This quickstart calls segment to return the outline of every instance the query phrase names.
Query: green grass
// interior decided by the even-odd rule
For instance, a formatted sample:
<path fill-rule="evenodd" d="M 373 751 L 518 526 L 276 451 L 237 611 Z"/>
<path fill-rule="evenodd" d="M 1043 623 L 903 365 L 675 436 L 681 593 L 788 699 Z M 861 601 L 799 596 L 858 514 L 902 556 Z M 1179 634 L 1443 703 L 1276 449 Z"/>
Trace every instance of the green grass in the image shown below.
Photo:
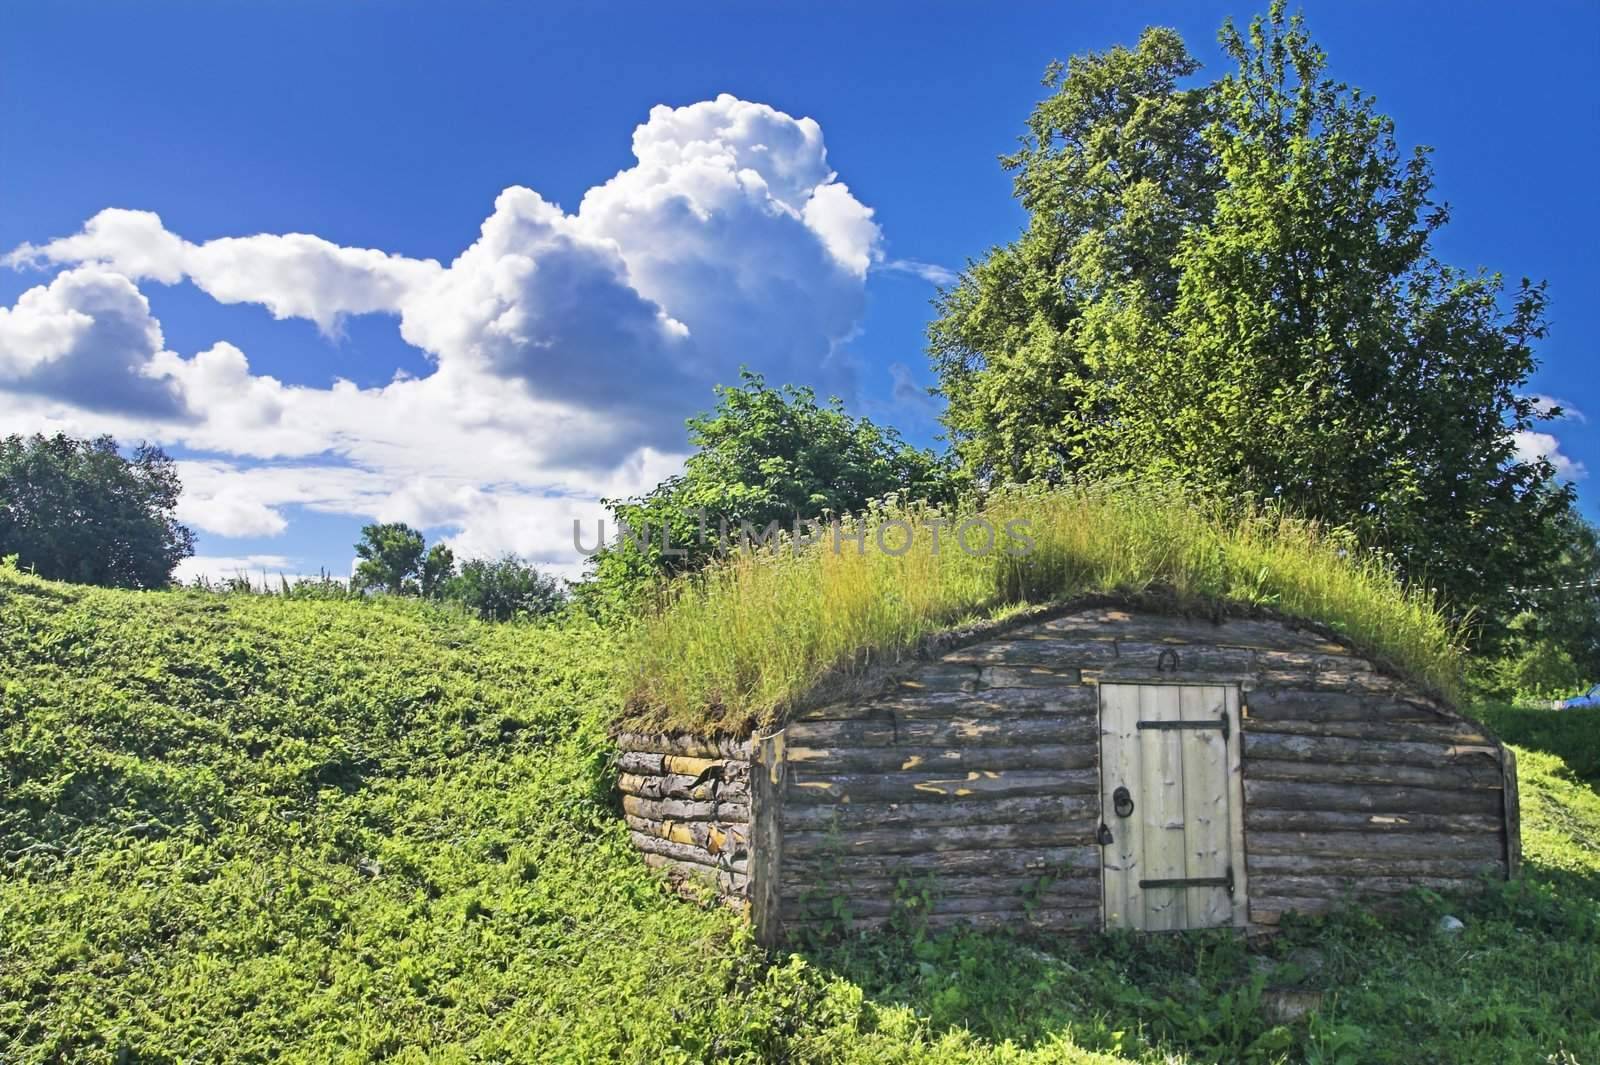
<path fill-rule="evenodd" d="M 1407 912 L 1377 921 L 1356 912 L 1297 926 L 1260 951 L 1227 936 L 1024 941 L 984 934 L 920 935 L 913 921 L 896 933 L 765 954 L 731 913 L 672 897 L 632 853 L 617 813 L 605 731 L 621 703 L 620 636 L 597 627 L 488 626 L 401 602 L 294 602 L 260 597 L 97 591 L 0 573 L 0 1062 L 12 1063 L 626 1061 L 1058 1063 L 1262 1061 L 1443 1062 L 1600 1061 L 1600 799 L 1551 753 L 1520 751 L 1529 880 L 1471 901 L 1417 897 Z M 1280 1024 L 1269 1008 L 1280 987 L 1323 992 L 1323 1008 L 1310 1018 Z M 1432 931 L 1445 909 L 1468 923 L 1457 938 Z"/>
<path fill-rule="evenodd" d="M 1157 593 L 1169 609 L 1215 609 L 1219 603 L 1269 608 L 1320 623 L 1433 690 L 1453 696 L 1460 674 L 1460 635 L 1425 591 L 1405 588 L 1379 558 L 1359 556 L 1312 524 L 1260 513 L 1231 516 L 1149 490 L 1082 488 L 1002 494 L 979 513 L 950 515 L 951 526 L 979 517 L 997 531 L 995 549 L 986 555 L 961 551 L 952 528 L 945 528 L 936 550 L 928 511 L 876 511 L 868 517 L 875 527 L 900 519 L 919 529 L 910 549 L 896 555 L 879 549 L 873 533 L 863 551 L 851 541 L 826 536 L 805 550 L 742 551 L 693 579 L 676 582 L 630 646 L 628 716 L 637 726 L 735 733 L 777 722 L 817 685 L 910 655 L 921 639 L 966 620 L 1000 616 L 1025 604 L 1043 604 L 1089 593 Z M 1005 529 L 1024 529 L 1033 542 L 1027 555 L 1008 554 Z M 883 542 L 899 553 L 907 534 L 891 526 Z M 975 553 L 986 545 L 980 526 L 967 537 Z"/>
<path fill-rule="evenodd" d="M 1495 704 L 1482 707 L 1479 716 L 1506 742 L 1551 753 L 1563 760 L 1576 775 L 1592 784 L 1600 782 L 1600 708 L 1593 707 L 1561 711 Z"/>

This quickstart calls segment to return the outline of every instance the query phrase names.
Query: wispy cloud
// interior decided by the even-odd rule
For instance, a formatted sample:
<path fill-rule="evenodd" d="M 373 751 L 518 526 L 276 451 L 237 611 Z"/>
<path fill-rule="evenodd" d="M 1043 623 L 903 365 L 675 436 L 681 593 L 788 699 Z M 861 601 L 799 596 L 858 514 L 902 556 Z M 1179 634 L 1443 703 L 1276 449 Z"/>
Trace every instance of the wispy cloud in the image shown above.
<path fill-rule="evenodd" d="M 1544 394 L 1534 393 L 1527 397 L 1534 402 L 1536 412 L 1539 417 L 1570 421 L 1580 424 L 1586 424 L 1587 418 L 1583 412 L 1567 401 Z"/>
<path fill-rule="evenodd" d="M 959 278 L 959 273 L 937 264 L 907 259 L 889 259 L 882 262 L 877 267 L 883 271 L 913 275 L 939 287 L 947 287 L 954 284 Z"/>

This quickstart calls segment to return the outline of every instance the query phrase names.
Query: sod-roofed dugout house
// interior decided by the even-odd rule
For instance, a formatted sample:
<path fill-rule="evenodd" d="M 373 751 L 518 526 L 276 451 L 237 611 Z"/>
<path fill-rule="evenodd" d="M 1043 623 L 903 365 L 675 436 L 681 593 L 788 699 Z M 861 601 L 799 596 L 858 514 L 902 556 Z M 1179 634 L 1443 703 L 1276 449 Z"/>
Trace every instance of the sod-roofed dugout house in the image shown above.
<path fill-rule="evenodd" d="M 1263 616 L 1221 621 L 1178 617 L 1100 601 L 945 635 L 925 643 L 920 660 L 854 694 L 802 712 L 761 734 L 714 738 L 633 731 L 619 733 L 622 800 L 632 837 L 648 862 L 681 877 L 701 878 L 750 915 L 765 942 L 822 922 L 883 922 L 910 892 L 922 899 L 930 923 L 1066 930 L 1112 928 L 1151 930 L 1274 926 L 1289 911 L 1316 913 L 1349 899 L 1380 905 L 1415 887 L 1461 892 L 1515 873 L 1520 855 L 1513 755 L 1479 725 L 1309 622 Z"/>

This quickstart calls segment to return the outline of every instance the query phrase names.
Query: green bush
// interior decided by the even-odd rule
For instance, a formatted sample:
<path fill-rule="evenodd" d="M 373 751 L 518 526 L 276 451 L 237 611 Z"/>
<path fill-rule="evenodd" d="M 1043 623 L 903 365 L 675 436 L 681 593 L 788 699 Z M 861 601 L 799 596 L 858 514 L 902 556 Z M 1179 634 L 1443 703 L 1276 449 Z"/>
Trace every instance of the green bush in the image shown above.
<path fill-rule="evenodd" d="M 1563 760 L 1574 774 L 1590 783 L 1600 783 L 1600 708 L 1583 708 L 1566 710 L 1520 707 L 1502 704 L 1488 704 L 1475 709 L 1474 713 L 1507 742 L 1551 753 Z"/>

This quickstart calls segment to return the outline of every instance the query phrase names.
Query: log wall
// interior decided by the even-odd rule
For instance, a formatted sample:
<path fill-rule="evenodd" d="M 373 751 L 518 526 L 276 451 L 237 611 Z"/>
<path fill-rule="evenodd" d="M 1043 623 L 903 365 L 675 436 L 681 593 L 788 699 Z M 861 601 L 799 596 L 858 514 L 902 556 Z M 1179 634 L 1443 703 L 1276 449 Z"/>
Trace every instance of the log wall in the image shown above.
<path fill-rule="evenodd" d="M 617 764 L 624 817 L 632 839 L 648 865 L 663 870 L 674 883 L 696 882 L 712 888 L 729 904 L 744 911 L 749 897 L 752 743 L 748 741 L 711 740 L 685 735 L 623 733 L 616 738 L 621 751 Z"/>
<path fill-rule="evenodd" d="M 740 742 L 642 736 L 620 736 L 623 802 L 630 828 L 647 861 L 674 874 L 705 878 L 736 905 L 749 907 L 766 942 L 809 928 L 880 924 L 901 912 L 934 926 L 956 923 L 1063 931 L 1101 926 L 1099 682 L 1224 683 L 1240 687 L 1245 860 L 1249 924 L 1272 927 L 1290 910 L 1315 914 L 1351 897 L 1382 905 L 1415 885 L 1448 892 L 1474 889 L 1481 874 L 1513 874 L 1519 850 L 1514 766 L 1510 753 L 1476 724 L 1380 670 L 1320 633 L 1271 620 L 1202 621 L 1100 607 L 1022 626 L 955 650 L 888 681 L 875 693 L 800 714 L 779 733 Z M 1156 672 L 1161 654 L 1177 650 L 1177 671 Z"/>

